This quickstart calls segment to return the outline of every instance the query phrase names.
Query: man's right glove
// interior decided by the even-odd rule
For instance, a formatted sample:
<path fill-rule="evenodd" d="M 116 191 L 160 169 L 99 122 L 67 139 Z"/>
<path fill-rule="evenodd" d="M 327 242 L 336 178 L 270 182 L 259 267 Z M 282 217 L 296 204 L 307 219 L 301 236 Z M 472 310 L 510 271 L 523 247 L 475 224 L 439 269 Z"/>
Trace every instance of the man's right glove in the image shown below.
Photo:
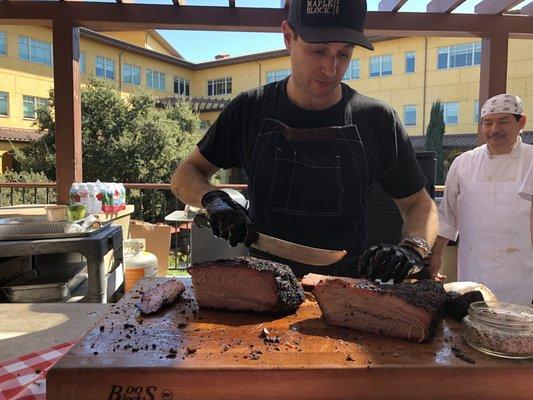
<path fill-rule="evenodd" d="M 404 245 L 378 244 L 369 247 L 362 253 L 358 267 L 358 272 L 360 276 L 372 280 L 379 279 L 383 282 L 393 279 L 394 283 L 401 283 L 408 275 L 419 273 L 423 270 L 424 266 L 422 257 L 417 251 L 410 247 Z"/>
<path fill-rule="evenodd" d="M 202 204 L 206 212 L 207 217 L 213 233 L 216 236 L 228 240 L 230 245 L 234 247 L 239 243 L 244 242 L 248 245 L 255 240 L 247 234 L 248 228 L 252 223 L 244 207 L 237 203 L 225 191 L 219 190 L 206 193 L 202 199 Z"/>

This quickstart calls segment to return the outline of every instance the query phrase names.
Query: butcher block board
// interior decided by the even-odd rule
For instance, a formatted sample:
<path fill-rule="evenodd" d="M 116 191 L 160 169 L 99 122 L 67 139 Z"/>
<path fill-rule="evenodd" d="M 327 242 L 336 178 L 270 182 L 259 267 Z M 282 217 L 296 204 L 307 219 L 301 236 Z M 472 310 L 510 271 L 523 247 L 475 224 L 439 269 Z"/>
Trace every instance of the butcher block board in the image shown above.
<path fill-rule="evenodd" d="M 108 315 L 99 323 L 49 371 L 47 378 L 47 399 L 113 400 L 228 399 L 284 399 L 288 400 L 311 399 L 482 399 L 533 399 L 533 361 L 508 360 L 495 358 L 476 352 L 462 341 L 460 325 L 451 320 L 443 321 L 433 342 L 426 344 L 411 343 L 403 340 L 327 326 L 322 320 L 318 305 L 309 294 L 296 314 L 283 317 L 254 315 L 198 309 L 189 279 L 184 281 L 186 290 L 181 300 L 152 316 L 141 317 L 134 305 L 140 292 L 163 282 L 169 278 L 152 278 L 142 281 L 118 303 L 111 308 Z M 457 347 L 474 360 L 474 365 L 455 356 L 451 347 Z"/>

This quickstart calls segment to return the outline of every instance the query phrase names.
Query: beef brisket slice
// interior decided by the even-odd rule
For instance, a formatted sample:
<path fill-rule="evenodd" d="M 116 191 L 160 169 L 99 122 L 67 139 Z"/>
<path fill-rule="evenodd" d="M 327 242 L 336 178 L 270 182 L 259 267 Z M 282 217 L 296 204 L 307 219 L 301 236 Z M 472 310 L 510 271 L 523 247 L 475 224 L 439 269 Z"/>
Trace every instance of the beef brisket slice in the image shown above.
<path fill-rule="evenodd" d="M 185 287 L 182 282 L 175 280 L 170 280 L 147 291 L 142 294 L 140 301 L 134 305 L 144 314 L 148 314 L 153 313 L 161 309 L 164 305 L 173 303 L 184 291 Z"/>
<path fill-rule="evenodd" d="M 324 316 L 325 321 L 330 325 L 377 333 L 406 339 L 416 342 L 422 342 L 430 340 L 443 316 L 444 306 L 448 297 L 441 284 L 430 280 L 419 281 L 414 283 L 405 282 L 391 285 L 384 285 L 368 281 L 351 282 L 340 279 L 322 280 L 316 287 L 313 293 L 317 300 Z"/>
<path fill-rule="evenodd" d="M 295 311 L 305 298 L 303 290 L 290 268 L 283 264 L 251 257 L 240 257 L 231 259 L 223 259 L 194 265 L 188 268 L 191 275 L 195 295 L 200 308 L 224 309 L 234 311 L 250 311 L 260 313 L 289 313 Z"/>

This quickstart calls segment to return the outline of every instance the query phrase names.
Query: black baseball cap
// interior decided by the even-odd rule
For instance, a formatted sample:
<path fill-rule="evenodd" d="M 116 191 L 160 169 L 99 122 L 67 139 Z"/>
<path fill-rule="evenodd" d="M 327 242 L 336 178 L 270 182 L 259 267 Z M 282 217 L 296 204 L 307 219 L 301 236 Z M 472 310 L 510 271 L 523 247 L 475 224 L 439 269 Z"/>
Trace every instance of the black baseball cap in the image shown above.
<path fill-rule="evenodd" d="M 328 42 L 343 42 L 357 44 L 370 50 L 374 50 L 373 45 L 363 33 L 367 10 L 366 0 L 290 0 L 288 21 L 305 42 L 313 43 Z"/>

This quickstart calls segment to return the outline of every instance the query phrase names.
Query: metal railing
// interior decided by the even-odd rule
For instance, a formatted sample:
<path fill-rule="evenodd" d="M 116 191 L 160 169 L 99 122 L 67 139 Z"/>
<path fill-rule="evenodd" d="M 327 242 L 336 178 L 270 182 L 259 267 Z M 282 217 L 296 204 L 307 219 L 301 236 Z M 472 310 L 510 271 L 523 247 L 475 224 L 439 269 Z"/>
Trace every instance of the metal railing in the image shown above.
<path fill-rule="evenodd" d="M 137 219 L 153 223 L 164 222 L 164 217 L 175 210 L 183 210 L 184 204 L 180 201 L 171 193 L 170 184 L 160 183 L 124 183 L 126 190 L 126 203 L 135 205 L 135 210 L 131 217 Z M 56 201 L 56 183 L 53 182 L 47 183 L 0 182 L 0 206 L 10 206 L 36 204 L 54 204 Z M 220 188 L 230 188 L 241 190 L 246 188 L 246 184 L 221 184 L 223 185 L 215 185 Z"/>
<path fill-rule="evenodd" d="M 183 209 L 184 205 L 176 198 L 172 194 L 170 188 L 170 184 L 160 183 L 125 183 L 126 193 L 126 203 L 135 205 L 135 212 L 131 217 L 142 220 L 147 216 L 150 223 L 163 222 L 164 216 L 173 211 Z M 30 204 L 52 204 L 56 202 L 56 186 L 55 182 L 43 183 L 0 182 L 0 206 L 8 206 Z M 222 188 L 230 188 L 241 190 L 246 189 L 246 184 L 225 184 L 216 186 Z M 441 197 L 444 191 L 444 185 L 435 185 L 435 197 Z"/>

